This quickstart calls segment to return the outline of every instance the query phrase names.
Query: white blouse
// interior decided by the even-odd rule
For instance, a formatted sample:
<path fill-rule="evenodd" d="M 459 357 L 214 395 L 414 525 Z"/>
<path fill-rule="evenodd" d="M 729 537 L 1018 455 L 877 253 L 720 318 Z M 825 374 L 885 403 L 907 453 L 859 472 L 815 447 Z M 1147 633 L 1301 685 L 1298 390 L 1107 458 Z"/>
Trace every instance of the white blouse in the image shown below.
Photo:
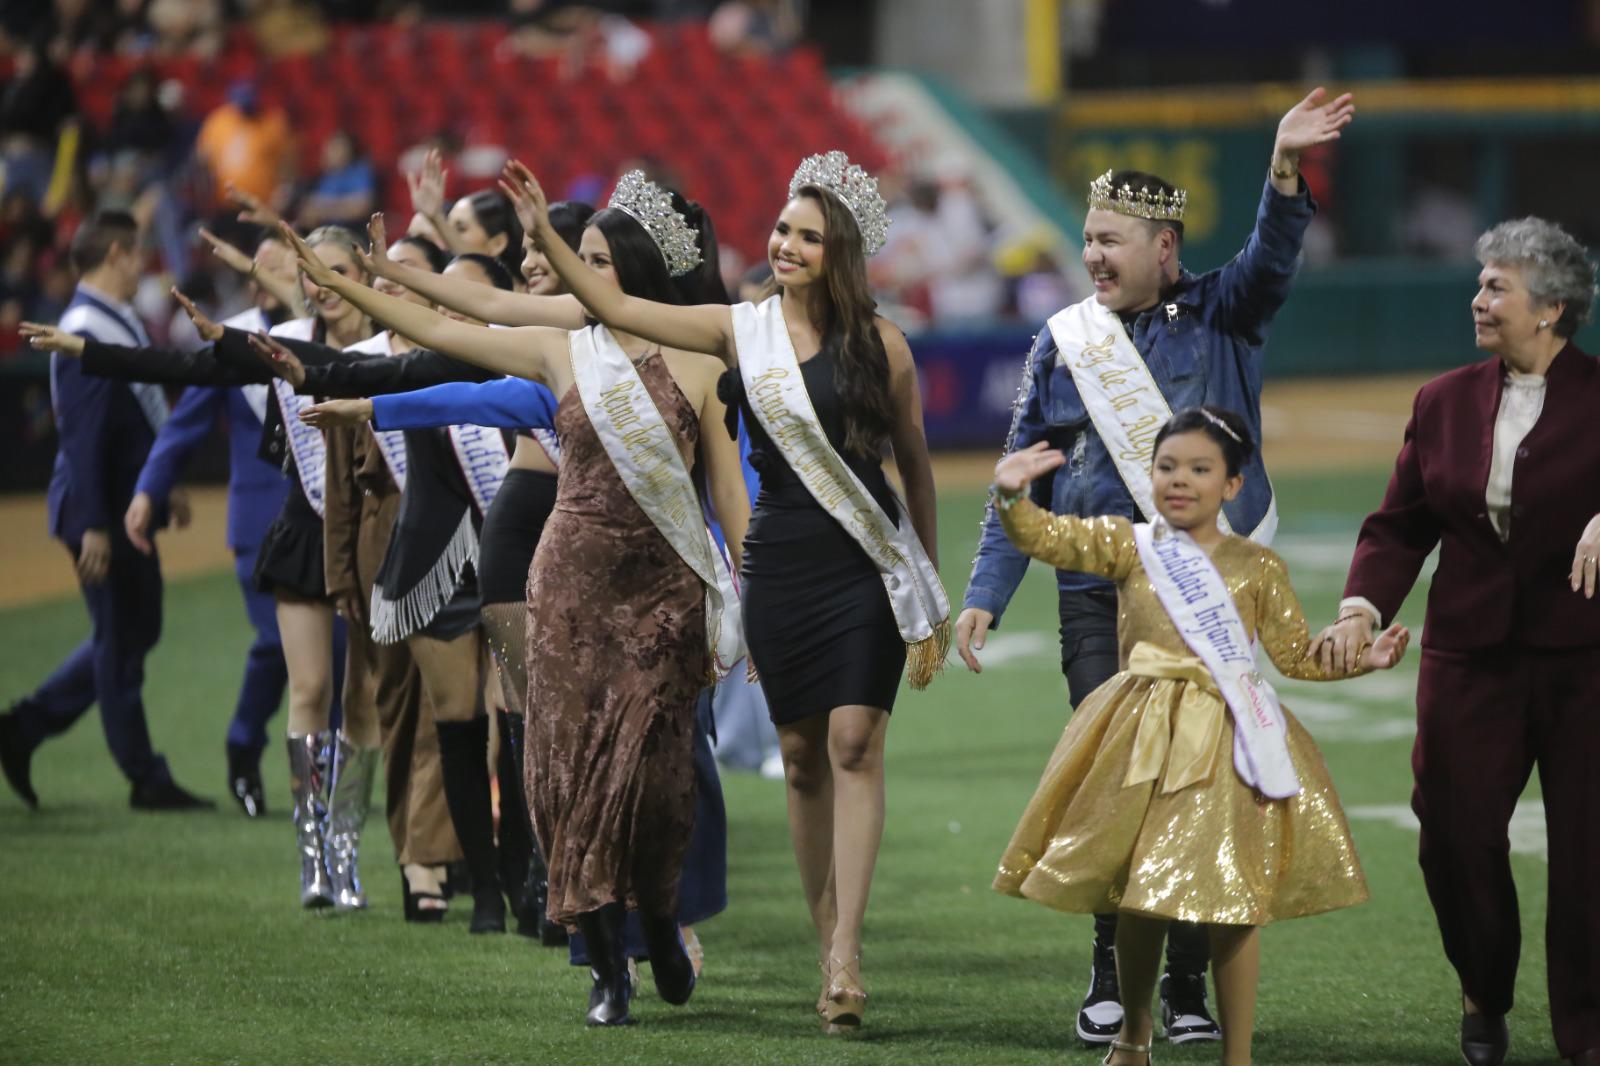
<path fill-rule="evenodd" d="M 1542 375 L 1520 373 L 1508 370 L 1494 429 L 1492 459 L 1486 490 L 1487 515 L 1503 543 L 1509 539 L 1513 469 L 1520 445 L 1541 414 L 1547 390 L 1546 378 Z"/>
<path fill-rule="evenodd" d="M 1513 471 L 1521 444 L 1541 415 L 1547 389 L 1545 376 L 1508 370 L 1494 427 L 1491 464 L 1485 495 L 1488 518 L 1503 543 L 1509 539 L 1510 527 Z M 1355 608 L 1372 616 L 1375 626 L 1383 624 L 1380 613 L 1370 600 L 1360 596 L 1344 598 L 1338 611 L 1342 616 Z"/>

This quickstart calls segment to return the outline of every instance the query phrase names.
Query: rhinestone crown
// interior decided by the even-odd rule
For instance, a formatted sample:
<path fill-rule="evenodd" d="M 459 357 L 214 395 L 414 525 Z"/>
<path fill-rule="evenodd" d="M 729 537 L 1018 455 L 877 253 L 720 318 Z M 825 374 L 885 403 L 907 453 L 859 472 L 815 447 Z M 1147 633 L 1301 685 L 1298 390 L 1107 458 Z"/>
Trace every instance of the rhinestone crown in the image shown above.
<path fill-rule="evenodd" d="M 674 207 L 670 193 L 645 178 L 643 170 L 633 170 L 622 175 L 607 205 L 622 211 L 640 223 L 662 254 L 672 277 L 679 277 L 699 266 L 702 260 L 697 232 Z"/>
<path fill-rule="evenodd" d="M 833 150 L 826 153 L 809 156 L 801 162 L 790 181 L 789 192 L 791 200 L 804 186 L 813 186 L 826 190 L 840 201 L 852 215 L 860 232 L 864 256 L 870 257 L 880 250 L 885 243 L 890 222 L 885 201 L 879 192 L 877 180 L 858 165 L 851 164 L 843 151 Z"/>
<path fill-rule="evenodd" d="M 1143 187 L 1136 189 L 1126 182 L 1114 188 L 1112 184 L 1113 171 L 1109 170 L 1090 185 L 1088 201 L 1090 209 L 1099 209 L 1150 220 L 1167 221 L 1181 221 L 1185 212 L 1188 194 L 1186 190 L 1178 189 L 1171 195 Z"/>

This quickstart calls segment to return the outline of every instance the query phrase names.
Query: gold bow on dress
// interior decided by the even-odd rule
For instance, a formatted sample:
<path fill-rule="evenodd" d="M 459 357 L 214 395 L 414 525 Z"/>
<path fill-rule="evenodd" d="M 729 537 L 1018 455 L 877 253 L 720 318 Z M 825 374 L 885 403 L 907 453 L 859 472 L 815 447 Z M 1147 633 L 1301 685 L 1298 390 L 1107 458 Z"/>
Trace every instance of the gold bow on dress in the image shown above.
<path fill-rule="evenodd" d="M 1177 655 L 1150 643 L 1141 641 L 1132 649 L 1127 670 L 1128 674 L 1158 680 L 1145 701 L 1123 787 L 1161 779 L 1165 769 L 1162 794 L 1170 794 L 1210 779 L 1228 710 L 1211 674 L 1199 657 Z M 1182 690 L 1175 707 L 1168 684 L 1181 685 Z"/>

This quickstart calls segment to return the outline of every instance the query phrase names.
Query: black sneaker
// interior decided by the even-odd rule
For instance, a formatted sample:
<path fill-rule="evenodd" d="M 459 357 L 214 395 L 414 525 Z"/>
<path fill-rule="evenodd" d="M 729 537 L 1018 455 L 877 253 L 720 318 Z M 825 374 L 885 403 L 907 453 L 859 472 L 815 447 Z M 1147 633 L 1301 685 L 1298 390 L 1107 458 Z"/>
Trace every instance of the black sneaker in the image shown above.
<path fill-rule="evenodd" d="M 1205 973 L 1183 975 L 1165 974 L 1160 981 L 1160 995 L 1162 1019 L 1166 1037 L 1173 1045 L 1195 1041 L 1219 1041 L 1222 1037 L 1221 1028 L 1208 1011 Z"/>
<path fill-rule="evenodd" d="M 15 711 L 18 704 L 12 710 L 0 715 L 0 771 L 11 788 L 30 809 L 38 809 L 38 797 L 31 783 L 31 757 L 35 747 L 24 740 L 20 726 L 17 721 Z"/>
<path fill-rule="evenodd" d="M 1121 1003 L 1113 949 L 1096 943 L 1093 947 L 1090 986 L 1077 1015 L 1076 1032 L 1082 1042 L 1091 1046 L 1109 1045 L 1122 1029 L 1124 1013 Z"/>

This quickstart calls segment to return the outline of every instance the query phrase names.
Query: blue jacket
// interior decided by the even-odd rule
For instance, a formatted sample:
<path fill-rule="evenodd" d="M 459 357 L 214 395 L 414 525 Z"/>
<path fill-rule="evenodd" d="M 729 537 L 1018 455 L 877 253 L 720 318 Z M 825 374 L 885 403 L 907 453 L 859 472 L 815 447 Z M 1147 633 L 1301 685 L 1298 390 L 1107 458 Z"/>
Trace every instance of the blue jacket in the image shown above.
<path fill-rule="evenodd" d="M 130 384 L 85 375 L 80 360 L 57 353 L 51 355 L 50 374 L 52 408 L 60 442 L 47 494 L 50 534 L 69 543 L 77 543 L 87 529 L 111 531 L 120 529 L 141 469 L 155 437 L 152 421 Z M 69 333 L 115 344 L 147 346 L 148 338 L 132 310 L 80 285 L 62 316 L 60 326 Z"/>
<path fill-rule="evenodd" d="M 1284 197 L 1268 182 L 1265 186 L 1254 229 L 1240 253 L 1225 266 L 1198 276 L 1184 270 L 1158 306 L 1140 314 L 1127 332 L 1172 409 L 1212 403 L 1244 416 L 1257 443 L 1261 440 L 1261 357 L 1268 325 L 1288 296 L 1306 229 L 1316 210 L 1308 191 Z M 1034 501 L 1056 513 L 1084 516 L 1117 515 L 1142 520 L 1107 450 L 1095 430 L 1069 370 L 1057 365 L 1057 346 L 1048 328 L 1040 331 L 1026 366 L 1025 391 L 1019 398 L 1007 451 L 1025 448 L 1043 439 L 1066 453 L 1069 461 L 1050 478 L 1033 484 Z M 996 626 L 1027 568 L 1029 560 L 1008 541 L 991 506 L 987 513 L 964 604 L 993 613 Z M 1258 451 L 1244 469 L 1245 487 L 1224 510 L 1234 530 L 1253 530 L 1265 515 L 1272 491 Z M 1058 570 L 1058 586 L 1061 591 L 1112 587 L 1104 578 Z"/>
<path fill-rule="evenodd" d="M 206 441 L 218 417 L 226 417 L 229 433 L 228 546 L 238 554 L 257 549 L 283 505 L 289 486 L 281 467 L 259 457 L 263 424 L 250 397 L 269 404 L 274 402 L 267 385 L 224 386 L 187 386 L 155 440 L 138 480 L 136 491 L 148 494 L 162 510 L 181 472 L 198 447 Z M 223 325 L 253 331 L 272 325 L 257 310 L 228 319 Z"/>

